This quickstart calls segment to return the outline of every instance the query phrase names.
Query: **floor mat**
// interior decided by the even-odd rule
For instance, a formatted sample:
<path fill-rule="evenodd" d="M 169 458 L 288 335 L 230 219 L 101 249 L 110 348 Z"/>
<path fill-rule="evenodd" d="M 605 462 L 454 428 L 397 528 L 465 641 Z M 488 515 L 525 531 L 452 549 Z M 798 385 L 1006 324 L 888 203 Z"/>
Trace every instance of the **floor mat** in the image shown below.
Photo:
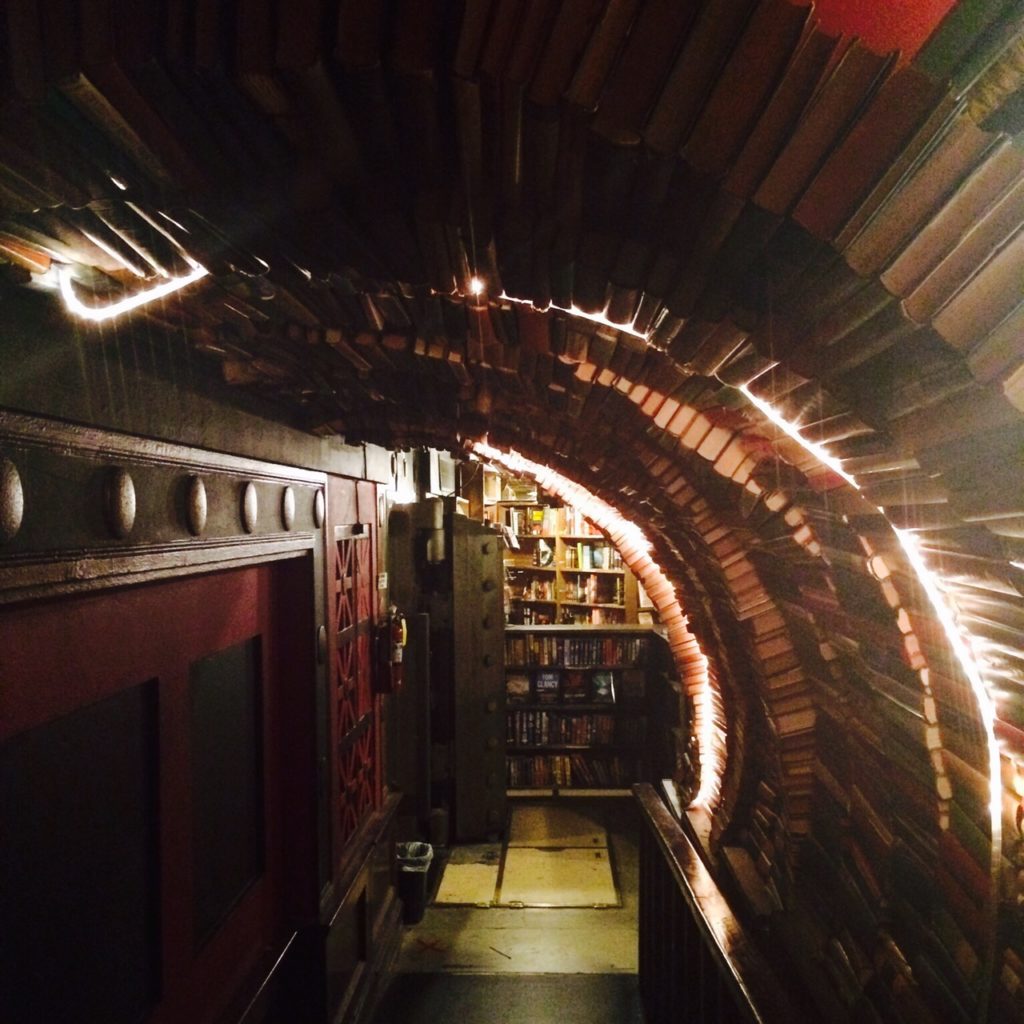
<path fill-rule="evenodd" d="M 522 805 L 513 807 L 510 818 L 508 847 L 548 847 L 607 848 L 608 843 L 606 830 L 585 814 L 571 808 L 546 805 Z"/>
<path fill-rule="evenodd" d="M 444 905 L 459 905 L 488 906 L 493 903 L 498 880 L 499 864 L 457 864 L 449 863 L 446 867 L 434 903 Z"/>
<path fill-rule="evenodd" d="M 399 974 L 386 992 L 374 1017 L 375 1024 L 439 1024 L 452 1021 L 468 1024 L 644 1024 L 635 974 L 542 975 Z"/>
<path fill-rule="evenodd" d="M 609 849 L 510 847 L 505 852 L 499 891 L 498 906 L 549 907 L 618 907 L 621 903 L 613 873 Z"/>
<path fill-rule="evenodd" d="M 441 905 L 472 906 L 491 906 L 494 901 L 500 866 L 502 848 L 500 844 L 478 844 L 455 847 L 451 850 L 434 902 Z"/>

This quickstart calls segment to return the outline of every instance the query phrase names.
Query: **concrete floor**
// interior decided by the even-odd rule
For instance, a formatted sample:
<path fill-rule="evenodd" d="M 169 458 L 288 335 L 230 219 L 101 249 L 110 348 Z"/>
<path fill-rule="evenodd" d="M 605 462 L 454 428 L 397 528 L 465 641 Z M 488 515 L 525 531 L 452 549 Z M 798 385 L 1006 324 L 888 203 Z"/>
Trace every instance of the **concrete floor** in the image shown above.
<path fill-rule="evenodd" d="M 636 974 L 637 968 L 638 825 L 631 798 L 588 799 L 558 798 L 578 813 L 584 813 L 608 830 L 614 868 L 623 906 L 598 909 L 528 909 L 493 907 L 428 906 L 421 923 L 406 927 L 397 970 L 401 974 L 439 972 L 495 974 Z"/>

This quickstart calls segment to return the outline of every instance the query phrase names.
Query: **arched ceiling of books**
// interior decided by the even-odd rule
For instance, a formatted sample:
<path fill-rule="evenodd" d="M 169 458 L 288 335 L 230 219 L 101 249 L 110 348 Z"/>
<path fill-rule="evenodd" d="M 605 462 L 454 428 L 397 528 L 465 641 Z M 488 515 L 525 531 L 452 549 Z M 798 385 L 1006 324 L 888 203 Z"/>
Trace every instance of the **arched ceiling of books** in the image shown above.
<path fill-rule="evenodd" d="M 47 328 L 123 354 L 155 338 L 313 432 L 394 446 L 460 447 L 482 439 L 558 469 L 644 526 L 709 658 L 721 692 L 730 755 L 716 812 L 717 841 L 746 845 L 785 906 L 814 919 L 822 957 L 839 948 L 824 990 L 844 1006 L 859 998 L 919 1001 L 938 1021 L 1005 999 L 1024 962 L 1003 924 L 1014 921 L 1024 763 L 1024 48 L 1016 0 L 801 6 L 782 0 L 403 0 L 32 3 L 6 4 L 0 42 L 0 316 L 44 308 Z M 915 568 L 935 571 L 944 597 Z"/>

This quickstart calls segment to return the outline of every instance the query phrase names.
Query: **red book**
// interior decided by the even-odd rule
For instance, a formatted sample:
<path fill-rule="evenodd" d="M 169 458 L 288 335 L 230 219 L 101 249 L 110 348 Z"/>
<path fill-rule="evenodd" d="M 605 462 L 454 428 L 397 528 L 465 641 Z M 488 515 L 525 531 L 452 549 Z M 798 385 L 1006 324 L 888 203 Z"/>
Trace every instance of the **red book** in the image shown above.
<path fill-rule="evenodd" d="M 831 239 L 851 216 L 871 188 L 906 145 L 940 100 L 944 90 L 931 79 L 909 66 L 903 68 L 881 86 L 868 108 L 819 171 L 794 210 L 795 219 L 817 237 Z"/>
<path fill-rule="evenodd" d="M 716 176 L 724 175 L 740 152 L 794 54 L 811 13 L 812 6 L 799 6 L 787 0 L 763 0 L 755 12 L 708 99 L 683 152 L 688 161 L 701 171 Z"/>

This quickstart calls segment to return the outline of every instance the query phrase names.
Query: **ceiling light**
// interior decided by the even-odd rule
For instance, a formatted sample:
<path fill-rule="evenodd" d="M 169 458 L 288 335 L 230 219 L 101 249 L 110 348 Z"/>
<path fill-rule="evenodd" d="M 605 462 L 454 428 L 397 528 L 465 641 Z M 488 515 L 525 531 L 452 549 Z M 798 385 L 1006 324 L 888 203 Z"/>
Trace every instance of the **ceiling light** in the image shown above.
<path fill-rule="evenodd" d="M 67 310 L 77 317 L 95 322 L 103 322 L 169 295 L 206 276 L 209 272 L 200 265 L 190 261 L 192 269 L 190 273 L 181 277 L 170 278 L 151 288 L 142 290 L 113 303 L 103 306 L 90 306 L 81 301 L 74 289 L 73 272 L 68 267 L 62 268 L 60 276 L 60 289 Z"/>

